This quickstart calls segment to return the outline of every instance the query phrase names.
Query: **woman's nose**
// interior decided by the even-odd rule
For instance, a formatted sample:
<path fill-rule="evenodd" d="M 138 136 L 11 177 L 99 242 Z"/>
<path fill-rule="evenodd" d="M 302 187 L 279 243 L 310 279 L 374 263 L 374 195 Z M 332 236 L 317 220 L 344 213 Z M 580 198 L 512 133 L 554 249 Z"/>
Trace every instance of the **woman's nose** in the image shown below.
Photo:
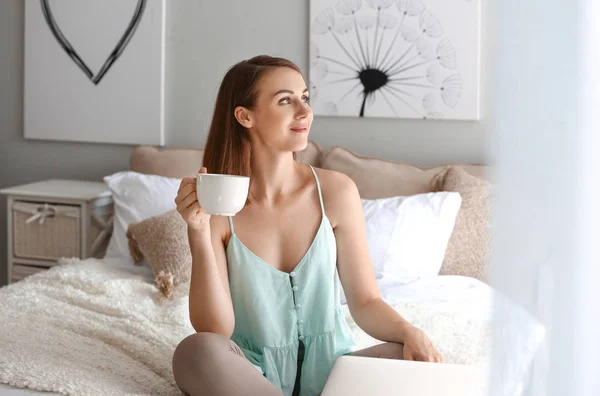
<path fill-rule="evenodd" d="M 309 106 L 305 105 L 304 103 L 300 103 L 298 106 L 298 108 L 296 114 L 296 118 L 298 119 L 307 118 L 311 111 L 312 111 Z"/>

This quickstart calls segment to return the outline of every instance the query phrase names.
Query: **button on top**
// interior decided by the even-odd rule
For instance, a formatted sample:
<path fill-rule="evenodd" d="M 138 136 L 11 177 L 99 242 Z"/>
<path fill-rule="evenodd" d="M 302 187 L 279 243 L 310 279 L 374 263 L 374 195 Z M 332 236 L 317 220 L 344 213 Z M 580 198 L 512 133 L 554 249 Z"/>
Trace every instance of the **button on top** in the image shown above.
<path fill-rule="evenodd" d="M 293 270 L 289 275 L 291 276 L 289 277 L 293 277 L 292 278 L 296 276 L 296 274 Z"/>
<path fill-rule="evenodd" d="M 298 291 L 298 286 L 293 286 L 292 289 L 294 291 Z"/>
<path fill-rule="evenodd" d="M 303 340 L 304 338 L 303 334 L 302 336 L 301 334 L 298 338 L 299 340 Z"/>
<path fill-rule="evenodd" d="M 296 307 L 298 309 L 300 309 L 302 307 L 301 304 L 297 304 Z"/>
<path fill-rule="evenodd" d="M 299 321 L 298 319 L 298 324 L 303 324 L 304 322 L 301 318 Z"/>

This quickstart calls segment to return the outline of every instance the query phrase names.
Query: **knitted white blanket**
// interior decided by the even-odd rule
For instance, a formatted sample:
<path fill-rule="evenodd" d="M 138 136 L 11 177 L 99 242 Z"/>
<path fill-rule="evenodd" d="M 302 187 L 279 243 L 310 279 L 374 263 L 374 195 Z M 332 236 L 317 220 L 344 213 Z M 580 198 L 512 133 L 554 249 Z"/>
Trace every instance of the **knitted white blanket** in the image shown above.
<path fill-rule="evenodd" d="M 170 300 L 158 299 L 156 287 L 141 277 L 103 265 L 102 261 L 94 259 L 80 260 L 63 260 L 62 265 L 29 277 L 0 290 L 0 382 L 14 386 L 71 395 L 180 395 L 172 377 L 171 360 L 174 349 L 181 340 L 194 331 L 188 321 L 187 286 L 179 287 Z M 443 310 L 435 304 L 426 304 L 394 302 L 393 306 L 409 320 L 424 329 L 441 350 L 447 362 L 481 365 L 486 363 L 489 357 L 490 336 L 489 319 L 481 315 L 470 316 L 458 307 L 452 309 L 445 303 Z M 347 318 L 360 349 L 378 343 L 358 328 L 348 313 Z M 528 342 L 533 351 L 538 340 L 532 337 Z"/>

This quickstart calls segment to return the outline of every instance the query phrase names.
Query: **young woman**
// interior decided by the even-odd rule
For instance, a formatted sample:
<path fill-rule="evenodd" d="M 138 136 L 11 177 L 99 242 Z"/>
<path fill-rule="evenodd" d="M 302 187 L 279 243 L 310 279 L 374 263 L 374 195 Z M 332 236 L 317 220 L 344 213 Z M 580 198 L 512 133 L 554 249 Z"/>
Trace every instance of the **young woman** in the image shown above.
<path fill-rule="evenodd" d="M 336 359 L 343 354 L 440 362 L 440 353 L 422 331 L 409 323 L 381 299 L 368 254 L 362 206 L 356 185 L 344 174 L 315 168 L 295 161 L 295 152 L 305 149 L 313 117 L 306 83 L 298 67 L 287 59 L 259 56 L 236 64 L 228 70 L 221 85 L 205 149 L 203 172 L 251 176 L 247 205 L 234 217 L 211 216 L 203 212 L 197 201 L 194 178 L 183 178 L 175 201 L 179 212 L 188 225 L 188 236 L 193 260 L 189 300 L 190 321 L 197 332 L 183 340 L 173 355 L 173 373 L 179 387 L 185 395 L 259 395 L 263 396 L 288 395 L 314 396 L 321 392 Z M 373 337 L 386 343 L 353 353 L 354 343 L 340 305 L 339 275 L 351 315 L 359 327 Z"/>

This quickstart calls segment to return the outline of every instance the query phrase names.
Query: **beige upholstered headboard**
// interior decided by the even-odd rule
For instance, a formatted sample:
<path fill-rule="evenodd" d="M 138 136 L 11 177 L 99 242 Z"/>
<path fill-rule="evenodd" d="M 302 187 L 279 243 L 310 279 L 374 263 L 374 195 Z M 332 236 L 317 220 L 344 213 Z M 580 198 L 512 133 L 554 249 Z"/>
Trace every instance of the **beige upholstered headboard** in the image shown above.
<path fill-rule="evenodd" d="M 297 155 L 298 161 L 310 164 L 317 167 L 338 171 L 347 175 L 355 181 L 359 190 L 361 197 L 371 199 L 400 195 L 409 195 L 431 191 L 430 181 L 434 175 L 443 170 L 445 166 L 441 166 L 425 169 L 405 163 L 390 161 L 377 158 L 360 156 L 342 147 L 337 146 L 326 150 L 321 149 L 316 143 L 310 141 L 308 147 Z M 195 149 L 161 148 L 150 146 L 138 146 L 132 151 L 130 163 L 131 170 L 142 173 L 176 178 L 193 177 L 202 165 L 203 150 Z M 489 167 L 477 165 L 461 165 L 470 173 L 479 177 L 489 179 Z"/>
<path fill-rule="evenodd" d="M 130 160 L 130 166 L 131 170 L 141 173 L 176 178 L 191 177 L 199 170 L 202 165 L 202 160 L 203 154 L 201 150 L 189 149 L 165 149 L 152 146 L 138 146 L 133 150 Z"/>
<path fill-rule="evenodd" d="M 195 175 L 202 165 L 203 151 L 199 149 L 161 148 L 154 146 L 149 146 L 145 145 L 134 148 L 130 160 L 130 166 L 131 170 L 141 173 L 148 174 L 153 174 L 168 177 L 179 178 L 195 176 Z M 321 149 L 316 143 L 310 142 L 305 150 L 297 154 L 297 159 L 302 162 L 312 164 L 310 165 L 319 166 Z"/>

